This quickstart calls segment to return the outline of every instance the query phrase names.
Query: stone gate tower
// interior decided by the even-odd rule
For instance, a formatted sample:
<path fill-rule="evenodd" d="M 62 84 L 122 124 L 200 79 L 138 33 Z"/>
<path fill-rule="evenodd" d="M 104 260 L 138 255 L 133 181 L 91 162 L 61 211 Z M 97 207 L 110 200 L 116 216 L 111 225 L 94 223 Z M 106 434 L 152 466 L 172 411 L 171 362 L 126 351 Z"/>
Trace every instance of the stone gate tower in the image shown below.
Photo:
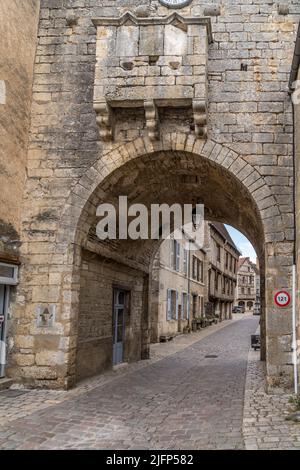
<path fill-rule="evenodd" d="M 12 307 L 12 337 L 7 374 L 35 386 L 70 387 L 79 379 L 110 367 L 112 362 L 111 308 L 115 287 L 130 293 L 126 321 L 125 355 L 129 361 L 147 357 L 149 349 L 149 324 L 148 299 L 151 265 L 159 244 L 155 241 L 116 241 L 101 243 L 95 235 L 96 209 L 100 202 L 116 203 L 119 195 L 127 195 L 130 202 L 157 203 L 204 203 L 206 210 L 206 218 L 231 224 L 244 233 L 255 246 L 260 262 L 263 289 L 262 304 L 263 357 L 266 361 L 269 386 L 289 386 L 291 381 L 291 310 L 277 308 L 273 301 L 274 291 L 283 288 L 290 289 L 294 244 L 293 185 L 293 145 L 292 108 L 288 90 L 288 79 L 299 12 L 298 0 L 289 1 L 289 9 L 279 9 L 277 2 L 261 0 L 240 1 L 216 0 L 208 5 L 200 0 L 183 1 L 183 8 L 167 8 L 166 3 L 181 3 L 173 1 L 139 1 L 41 0 L 38 40 L 35 60 L 26 187 L 23 200 L 20 256 L 21 274 L 16 301 Z"/>

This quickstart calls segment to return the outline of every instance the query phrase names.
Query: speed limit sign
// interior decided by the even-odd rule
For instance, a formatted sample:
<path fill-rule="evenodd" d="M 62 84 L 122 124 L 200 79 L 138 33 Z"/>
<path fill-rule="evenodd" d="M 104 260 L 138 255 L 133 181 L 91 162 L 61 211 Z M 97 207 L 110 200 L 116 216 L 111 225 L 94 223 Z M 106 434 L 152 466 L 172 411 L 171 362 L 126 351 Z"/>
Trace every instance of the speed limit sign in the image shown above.
<path fill-rule="evenodd" d="M 275 304 L 279 307 L 282 308 L 288 307 L 291 301 L 291 297 L 289 293 L 290 292 L 284 291 L 286 290 L 277 291 L 274 297 Z"/>

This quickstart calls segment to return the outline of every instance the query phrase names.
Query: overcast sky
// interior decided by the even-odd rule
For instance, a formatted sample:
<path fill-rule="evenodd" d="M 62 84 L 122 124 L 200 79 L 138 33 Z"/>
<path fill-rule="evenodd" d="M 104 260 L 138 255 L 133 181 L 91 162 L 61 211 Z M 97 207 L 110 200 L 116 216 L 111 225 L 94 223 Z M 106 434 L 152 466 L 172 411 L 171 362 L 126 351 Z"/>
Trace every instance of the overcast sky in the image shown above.
<path fill-rule="evenodd" d="M 234 242 L 241 252 L 243 257 L 250 257 L 251 261 L 255 263 L 256 261 L 256 253 L 251 243 L 250 242 L 244 235 L 234 228 L 228 225 L 226 225 L 226 227 L 232 238 Z"/>

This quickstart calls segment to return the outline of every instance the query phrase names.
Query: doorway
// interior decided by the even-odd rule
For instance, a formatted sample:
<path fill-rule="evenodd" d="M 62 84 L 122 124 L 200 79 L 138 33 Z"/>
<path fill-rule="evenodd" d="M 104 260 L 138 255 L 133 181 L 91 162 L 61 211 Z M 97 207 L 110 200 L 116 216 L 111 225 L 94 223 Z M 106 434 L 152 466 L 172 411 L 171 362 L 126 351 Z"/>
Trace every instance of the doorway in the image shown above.
<path fill-rule="evenodd" d="M 5 376 L 6 354 L 6 341 L 7 321 L 7 317 L 9 301 L 9 286 L 0 284 L 0 378 L 3 378 Z"/>
<path fill-rule="evenodd" d="M 128 296 L 128 292 L 124 290 L 118 289 L 114 289 L 114 296 L 113 319 L 113 365 L 121 364 L 124 360 L 124 351 L 125 329 L 125 317 L 126 305 Z"/>

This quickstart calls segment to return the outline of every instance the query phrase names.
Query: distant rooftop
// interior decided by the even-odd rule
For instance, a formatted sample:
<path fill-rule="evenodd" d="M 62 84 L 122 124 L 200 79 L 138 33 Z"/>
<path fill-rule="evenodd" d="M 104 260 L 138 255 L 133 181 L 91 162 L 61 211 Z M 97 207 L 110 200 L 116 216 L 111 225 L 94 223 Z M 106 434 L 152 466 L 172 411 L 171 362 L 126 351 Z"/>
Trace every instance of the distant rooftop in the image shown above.
<path fill-rule="evenodd" d="M 242 254 L 235 244 L 230 235 L 224 224 L 219 222 L 213 222 L 209 224 L 215 228 L 215 229 L 225 240 L 229 244 L 241 255 Z"/>
<path fill-rule="evenodd" d="M 256 264 L 251 261 L 250 258 L 251 257 L 240 257 L 238 263 L 238 269 L 248 260 L 249 263 L 253 269 L 258 275 L 259 273 L 259 269 Z"/>

